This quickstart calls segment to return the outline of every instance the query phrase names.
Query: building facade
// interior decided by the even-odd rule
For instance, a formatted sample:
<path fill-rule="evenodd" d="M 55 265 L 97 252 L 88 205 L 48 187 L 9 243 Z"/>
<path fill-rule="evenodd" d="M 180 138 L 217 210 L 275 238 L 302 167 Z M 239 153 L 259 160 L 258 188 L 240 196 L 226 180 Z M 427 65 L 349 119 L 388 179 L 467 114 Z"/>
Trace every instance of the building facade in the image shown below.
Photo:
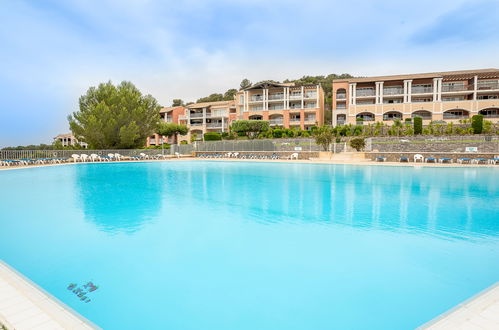
<path fill-rule="evenodd" d="M 202 140 L 205 133 L 210 132 L 216 132 L 221 133 L 228 132 L 230 123 L 232 120 L 237 119 L 235 102 L 233 101 L 227 101 L 207 102 L 191 104 L 186 107 L 186 111 L 184 115 L 180 117 L 180 121 L 184 122 L 189 127 L 189 133 L 186 139 L 190 140 L 193 138 L 196 140 Z"/>
<path fill-rule="evenodd" d="M 499 69 L 484 69 L 482 70 L 473 70 L 401 75 L 358 78 L 335 80 L 332 85 L 332 111 L 333 125 L 354 124 L 362 117 L 362 122 L 382 121 L 389 124 L 398 119 L 403 121 L 407 118 L 421 117 L 425 124 L 434 121 L 456 122 L 462 119 L 467 119 L 477 114 L 482 114 L 486 120 L 499 121 Z"/>
<path fill-rule="evenodd" d="M 161 120 L 167 123 L 174 123 L 178 124 L 183 123 L 179 120 L 181 116 L 185 115 L 186 107 L 182 106 L 175 107 L 165 107 L 160 110 L 160 116 Z M 153 146 L 161 145 L 161 138 L 157 133 L 147 138 L 146 143 L 146 147 Z M 163 142 L 171 144 L 175 142 L 173 137 L 163 137 Z M 179 143 L 183 140 L 188 140 L 186 136 L 178 136 Z"/>
<path fill-rule="evenodd" d="M 68 133 L 64 134 L 60 134 L 53 138 L 54 142 L 59 141 L 60 141 L 63 147 L 79 145 L 83 148 L 87 148 L 88 144 L 84 142 L 79 142 L 71 133 Z"/>
<path fill-rule="evenodd" d="M 236 106 L 238 119 L 264 120 L 268 120 L 273 127 L 296 128 L 304 130 L 315 126 L 324 124 L 324 91 L 320 85 L 295 86 L 293 83 L 285 84 L 267 82 L 263 82 L 252 86 L 244 90 L 240 91 L 236 94 Z"/>

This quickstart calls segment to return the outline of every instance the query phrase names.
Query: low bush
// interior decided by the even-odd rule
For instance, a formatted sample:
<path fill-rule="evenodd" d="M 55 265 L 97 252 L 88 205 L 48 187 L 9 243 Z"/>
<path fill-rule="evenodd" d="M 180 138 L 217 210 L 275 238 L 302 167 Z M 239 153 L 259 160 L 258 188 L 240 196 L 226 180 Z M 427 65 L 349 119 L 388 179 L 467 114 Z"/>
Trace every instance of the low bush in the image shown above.
<path fill-rule="evenodd" d="M 214 132 L 209 132 L 204 134 L 204 140 L 207 141 L 218 141 L 222 140 L 222 135 L 220 133 Z"/>
<path fill-rule="evenodd" d="M 354 138 L 350 140 L 350 146 L 358 151 L 362 151 L 365 147 L 365 139 L 363 138 Z"/>
<path fill-rule="evenodd" d="M 418 135 L 423 133 L 423 127 L 422 118 L 420 117 L 415 117 L 413 122 L 414 132 L 415 135 Z"/>

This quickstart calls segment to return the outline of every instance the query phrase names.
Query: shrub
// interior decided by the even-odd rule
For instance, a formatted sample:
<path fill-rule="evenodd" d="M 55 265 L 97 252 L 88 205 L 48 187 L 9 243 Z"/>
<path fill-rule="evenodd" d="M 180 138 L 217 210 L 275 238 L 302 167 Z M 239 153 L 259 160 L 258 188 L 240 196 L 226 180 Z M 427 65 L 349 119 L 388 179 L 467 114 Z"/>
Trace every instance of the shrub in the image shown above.
<path fill-rule="evenodd" d="M 237 120 L 232 123 L 231 127 L 231 131 L 236 132 L 240 136 L 247 136 L 251 139 L 257 137 L 260 133 L 268 131 L 270 127 L 269 121 L 259 120 Z"/>
<path fill-rule="evenodd" d="M 316 143 L 322 146 L 324 151 L 329 151 L 330 146 L 335 136 L 331 127 L 327 126 L 323 126 L 318 128 L 318 129 L 314 131 L 314 135 Z"/>
<path fill-rule="evenodd" d="M 183 140 L 179 143 L 182 144 L 187 144 L 189 143 L 185 140 Z"/>
<path fill-rule="evenodd" d="M 405 122 L 408 123 L 412 122 L 412 118 L 405 118 Z"/>
<path fill-rule="evenodd" d="M 483 130 L 483 115 L 474 115 L 471 120 L 472 120 L 472 125 L 474 135 L 475 134 L 481 134 Z"/>
<path fill-rule="evenodd" d="M 358 151 L 360 151 L 364 149 L 365 147 L 365 139 L 360 137 L 356 138 L 354 138 L 350 140 L 350 146 Z"/>
<path fill-rule="evenodd" d="M 209 132 L 204 134 L 204 140 L 207 141 L 218 141 L 222 140 L 222 135 L 220 133 L 214 132 Z"/>
<path fill-rule="evenodd" d="M 423 133 L 423 129 L 422 118 L 420 117 L 415 117 L 413 122 L 414 130 L 414 134 L 416 135 L 421 134 Z"/>
<path fill-rule="evenodd" d="M 272 132 L 273 138 L 282 138 L 283 134 L 283 130 L 281 129 L 274 129 Z"/>

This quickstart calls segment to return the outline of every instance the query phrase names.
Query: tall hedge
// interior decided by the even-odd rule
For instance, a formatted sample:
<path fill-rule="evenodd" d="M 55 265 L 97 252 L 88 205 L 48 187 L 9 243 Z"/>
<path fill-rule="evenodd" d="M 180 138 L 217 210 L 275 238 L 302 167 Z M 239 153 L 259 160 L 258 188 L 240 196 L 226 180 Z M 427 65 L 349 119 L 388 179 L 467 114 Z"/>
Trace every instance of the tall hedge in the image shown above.
<path fill-rule="evenodd" d="M 422 134 L 423 130 L 422 118 L 420 117 L 415 117 L 413 121 L 414 133 L 415 135 Z"/>
<path fill-rule="evenodd" d="M 474 115 L 472 118 L 472 123 L 473 133 L 476 134 L 481 134 L 483 130 L 483 115 Z"/>
<path fill-rule="evenodd" d="M 220 133 L 214 132 L 208 132 L 204 134 L 204 140 L 207 141 L 218 141 L 222 140 L 222 135 Z"/>

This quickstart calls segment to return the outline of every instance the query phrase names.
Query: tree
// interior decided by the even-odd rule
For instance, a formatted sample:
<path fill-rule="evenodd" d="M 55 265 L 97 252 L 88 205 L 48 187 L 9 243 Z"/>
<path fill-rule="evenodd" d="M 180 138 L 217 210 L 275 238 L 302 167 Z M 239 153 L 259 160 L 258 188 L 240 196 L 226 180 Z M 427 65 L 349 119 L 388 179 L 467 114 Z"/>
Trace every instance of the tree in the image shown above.
<path fill-rule="evenodd" d="M 234 99 L 234 97 L 238 91 L 236 90 L 238 89 L 230 89 L 225 92 L 223 97 L 225 101 L 230 101 Z"/>
<path fill-rule="evenodd" d="M 184 106 L 184 101 L 181 99 L 173 99 L 172 106 L 173 107 Z"/>
<path fill-rule="evenodd" d="M 364 149 L 365 147 L 365 139 L 360 137 L 356 138 L 354 138 L 350 140 L 350 146 L 358 151 L 360 151 Z"/>
<path fill-rule="evenodd" d="M 177 139 L 178 134 L 182 135 L 186 135 L 188 133 L 188 129 L 186 125 L 182 124 L 170 123 L 165 123 L 163 122 L 157 125 L 156 133 L 162 136 L 166 136 L 169 137 L 173 136 L 174 138 L 174 144 L 177 144 L 178 138 Z"/>
<path fill-rule="evenodd" d="M 413 121 L 414 133 L 416 135 L 422 134 L 423 133 L 423 129 L 422 118 L 420 117 L 415 117 Z"/>
<path fill-rule="evenodd" d="M 237 120 L 232 123 L 231 127 L 231 131 L 239 134 L 243 134 L 247 136 L 251 139 L 256 137 L 261 133 L 269 130 L 270 126 L 268 121 L 258 120 Z"/>
<path fill-rule="evenodd" d="M 240 84 L 240 90 L 243 90 L 252 86 L 251 80 L 250 82 L 249 80 L 245 78 L 245 79 L 242 80 Z"/>
<path fill-rule="evenodd" d="M 472 118 L 472 123 L 473 133 L 476 134 L 481 134 L 483 130 L 483 115 L 474 115 Z"/>
<path fill-rule="evenodd" d="M 150 95 L 144 95 L 130 82 L 123 81 L 119 85 L 115 86 L 110 82 L 100 84 L 96 87 L 90 87 L 85 94 L 79 98 L 79 110 L 68 116 L 69 125 L 74 136 L 80 141 L 88 143 L 90 148 L 103 149 L 114 149 L 143 147 L 147 137 L 153 133 L 159 119 L 160 104 Z"/>
<path fill-rule="evenodd" d="M 314 135 L 316 143 L 322 146 L 324 151 L 329 151 L 330 147 L 333 142 L 334 138 L 335 140 L 335 135 L 333 129 L 329 126 L 323 126 L 314 131 Z"/>
<path fill-rule="evenodd" d="M 213 102 L 222 101 L 224 100 L 224 96 L 222 94 L 218 93 L 213 93 L 207 97 L 199 98 L 197 101 L 197 103 L 208 102 Z"/>

